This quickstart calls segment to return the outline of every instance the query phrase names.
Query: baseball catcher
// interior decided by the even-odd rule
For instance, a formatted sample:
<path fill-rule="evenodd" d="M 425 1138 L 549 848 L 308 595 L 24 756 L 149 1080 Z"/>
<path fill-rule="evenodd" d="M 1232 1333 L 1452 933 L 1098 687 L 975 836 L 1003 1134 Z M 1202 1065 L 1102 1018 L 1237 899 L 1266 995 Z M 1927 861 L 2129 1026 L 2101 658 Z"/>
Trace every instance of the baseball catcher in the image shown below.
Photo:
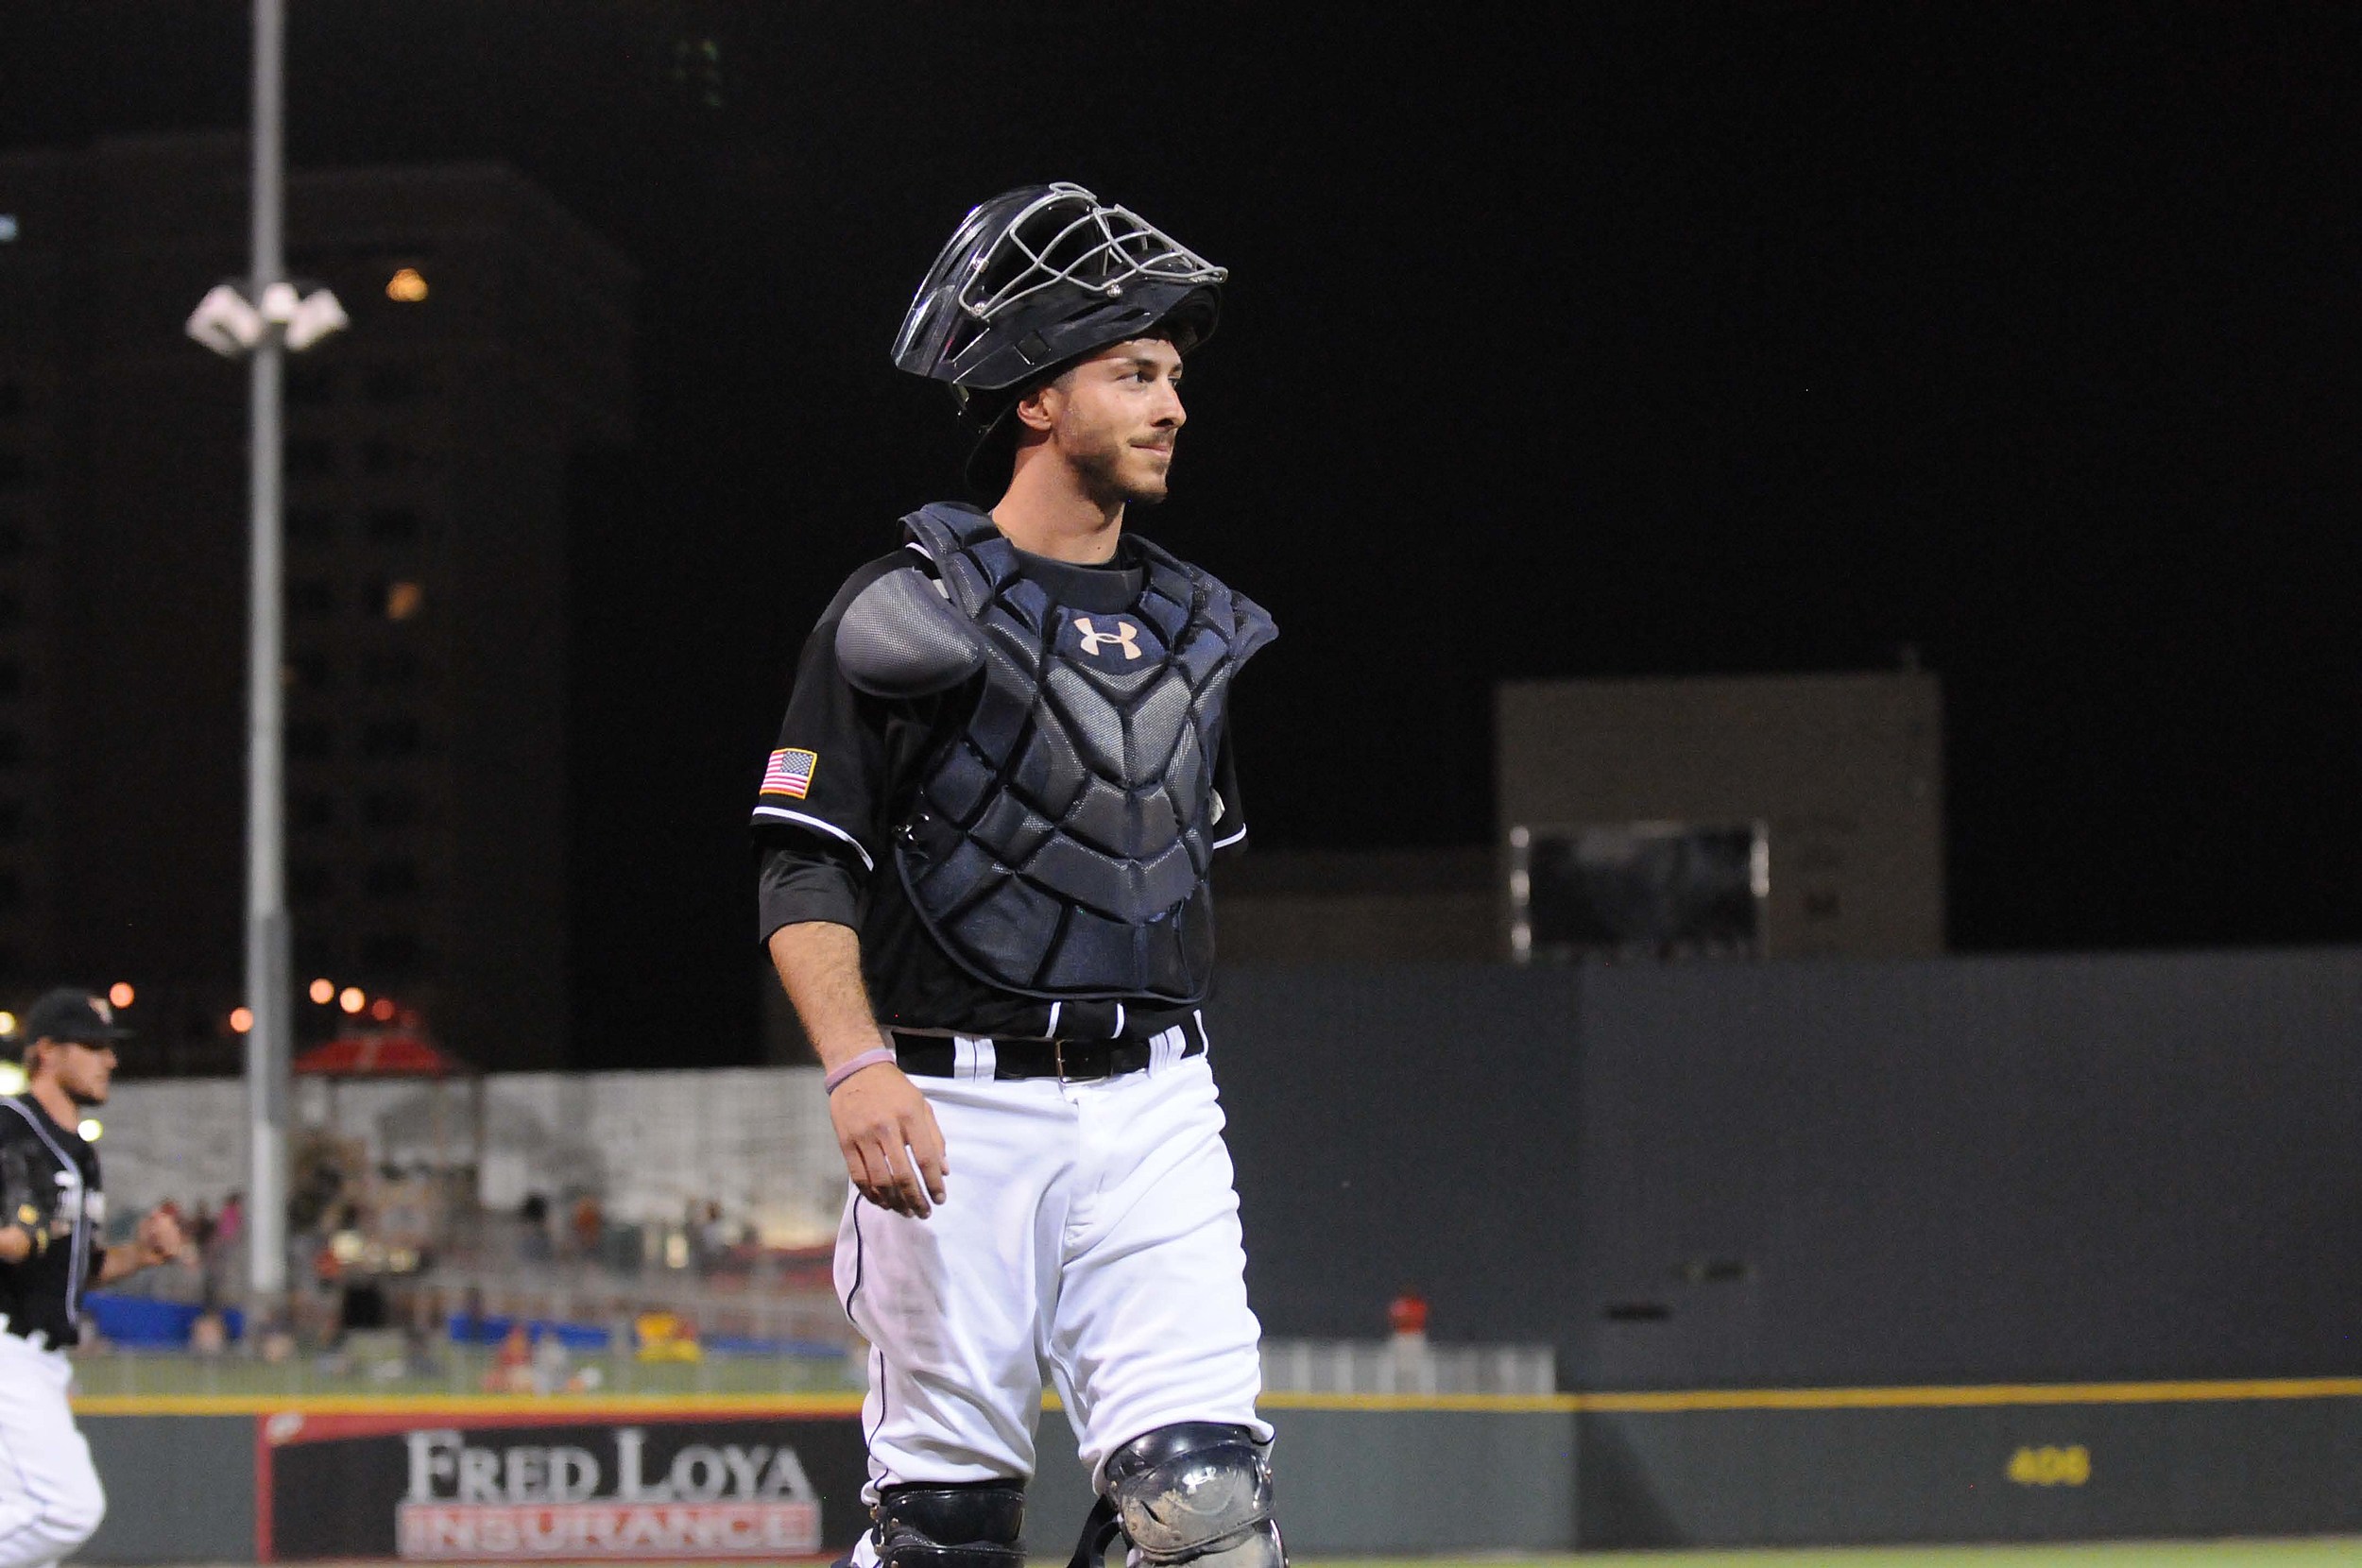
<path fill-rule="evenodd" d="M 1239 1210 L 1202 1012 L 1215 953 L 1209 866 L 1247 833 L 1227 718 L 1233 677 L 1275 633 L 1259 605 L 1126 527 L 1136 511 L 1164 499 L 1184 425 L 1183 366 L 1214 331 L 1224 273 L 1139 217 L 1070 183 L 1009 191 L 969 213 L 925 278 L 893 348 L 898 367 L 950 386 L 967 435 L 969 478 L 992 506 L 936 502 L 903 518 L 899 547 L 848 578 L 809 639 L 752 817 L 762 844 L 762 929 L 779 976 L 826 1068 L 832 1118 L 852 1183 L 834 1264 L 844 1307 L 871 1346 L 865 1414 L 871 1524 L 848 1560 L 858 1568 L 1022 1568 L 1020 1524 L 1045 1375 L 1060 1394 L 1100 1500 L 1077 1557 L 1094 1562 L 1120 1537 L 1139 1561 L 1214 1568 L 1280 1568 L 1266 1425 L 1257 1415 L 1259 1327 L 1246 1302 Z"/>

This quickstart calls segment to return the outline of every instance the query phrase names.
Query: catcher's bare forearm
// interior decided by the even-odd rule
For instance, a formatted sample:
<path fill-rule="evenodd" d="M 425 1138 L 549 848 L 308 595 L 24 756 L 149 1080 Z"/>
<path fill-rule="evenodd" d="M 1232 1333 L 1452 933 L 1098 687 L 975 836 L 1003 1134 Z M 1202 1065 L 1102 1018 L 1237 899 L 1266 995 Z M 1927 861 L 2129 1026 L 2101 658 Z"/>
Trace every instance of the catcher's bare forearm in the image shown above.
<path fill-rule="evenodd" d="M 887 1037 L 876 1020 L 861 972 L 858 936 L 850 928 L 830 922 L 803 922 L 781 927 L 768 942 L 777 971 L 832 1083 L 829 1109 L 851 1181 L 864 1198 L 892 1212 L 924 1219 L 945 1197 L 948 1156 L 932 1107 L 892 1060 Z M 839 1072 L 871 1052 L 880 1060 L 842 1077 Z"/>

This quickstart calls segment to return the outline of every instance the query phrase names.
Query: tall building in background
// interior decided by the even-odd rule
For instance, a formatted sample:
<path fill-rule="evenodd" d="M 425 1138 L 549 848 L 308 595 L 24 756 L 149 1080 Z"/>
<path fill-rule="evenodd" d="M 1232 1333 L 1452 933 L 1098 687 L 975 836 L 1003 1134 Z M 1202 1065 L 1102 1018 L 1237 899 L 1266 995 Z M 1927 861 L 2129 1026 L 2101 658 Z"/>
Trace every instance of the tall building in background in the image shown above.
<path fill-rule="evenodd" d="M 461 164 L 296 172 L 288 179 L 289 271 L 337 292 L 352 328 L 288 364 L 285 490 L 288 869 L 299 987 L 318 977 L 418 1009 L 448 1048 L 488 1067 L 555 1065 L 567 1039 L 565 639 L 569 475 L 585 452 L 628 439 L 630 265 L 545 194 L 505 167 Z M 247 592 L 246 372 L 188 342 L 180 324 L 207 287 L 244 272 L 248 208 L 244 141 L 231 135 L 107 141 L 86 150 L 0 157 L 0 997 L 62 976 L 137 987 L 137 1022 L 168 1065 L 224 1061 L 241 971 Z M 327 1033 L 338 1016 L 300 999 L 302 1037 Z"/>

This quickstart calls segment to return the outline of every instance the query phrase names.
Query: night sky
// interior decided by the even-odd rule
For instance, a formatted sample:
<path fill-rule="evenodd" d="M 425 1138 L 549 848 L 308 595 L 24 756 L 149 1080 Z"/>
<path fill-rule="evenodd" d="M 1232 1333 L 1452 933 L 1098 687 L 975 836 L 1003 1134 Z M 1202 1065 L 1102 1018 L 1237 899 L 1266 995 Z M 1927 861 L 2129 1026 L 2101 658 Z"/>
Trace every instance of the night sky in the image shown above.
<path fill-rule="evenodd" d="M 948 399 L 889 368 L 889 339 L 923 268 L 967 206 L 1012 184 L 1070 178 L 1137 209 L 1234 273 L 1222 333 L 1195 362 L 1173 499 L 1144 525 L 1271 606 L 1284 632 L 1241 691 L 1241 744 L 1258 844 L 1279 848 L 1487 843 L 1492 833 L 1488 689 L 1503 677 L 1884 669 L 1912 653 L 1943 677 L 1948 711 L 1951 936 L 1961 950 L 2311 943 L 2362 938 L 2362 673 L 2353 622 L 2362 504 L 2356 290 L 2362 282 L 2362 10 L 2248 6 L 1540 8 L 1516 17 L 1361 8 L 967 6 L 295 0 L 290 46 L 290 158 L 297 165 L 498 157 L 521 166 L 641 266 L 638 447 L 592 468 L 576 566 L 576 911 L 585 1066 L 628 1064 L 657 1011 L 676 1060 L 735 1060 L 751 1038 L 756 958 L 745 813 L 803 634 L 846 571 L 890 546 L 899 513 L 954 489 Z M 248 111 L 243 3 L 10 0 L 0 8 L 0 145 L 69 145 L 107 132 L 239 126 Z"/>

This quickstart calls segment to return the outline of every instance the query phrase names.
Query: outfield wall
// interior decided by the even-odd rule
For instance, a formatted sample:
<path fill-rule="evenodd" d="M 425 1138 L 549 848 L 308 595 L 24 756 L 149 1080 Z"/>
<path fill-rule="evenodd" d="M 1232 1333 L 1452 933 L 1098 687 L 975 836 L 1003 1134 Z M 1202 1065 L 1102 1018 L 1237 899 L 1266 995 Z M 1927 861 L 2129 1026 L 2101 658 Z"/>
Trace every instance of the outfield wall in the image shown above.
<path fill-rule="evenodd" d="M 1273 1397 L 1264 1408 L 1277 1430 L 1278 1516 L 1293 1551 L 1309 1554 L 2293 1535 L 2362 1532 L 2362 1379 L 2255 1382 L 1666 1391 L 1514 1398 Z M 862 1435 L 853 1401 L 712 1397 L 665 1402 L 534 1400 L 89 1401 L 81 1419 L 117 1505 L 82 1561 L 128 1564 L 180 1561 L 771 1559 L 841 1552 L 861 1528 Z M 1063 1559 L 1090 1500 L 1065 1421 L 1046 1413 L 1025 1544 L 1037 1559 Z"/>
<path fill-rule="evenodd" d="M 1555 1344 L 1563 1384 L 1577 1390 L 2362 1374 L 2362 1250 L 2349 1240 L 2362 1202 L 2362 949 L 2308 951 L 1645 965 L 1578 970 L 1464 966 L 1229 971 L 1207 1010 L 1247 1231 L 1250 1293 L 1268 1334 L 1294 1338 L 1378 1337 L 1388 1300 L 1409 1288 L 1429 1299 L 1437 1340 Z"/>

